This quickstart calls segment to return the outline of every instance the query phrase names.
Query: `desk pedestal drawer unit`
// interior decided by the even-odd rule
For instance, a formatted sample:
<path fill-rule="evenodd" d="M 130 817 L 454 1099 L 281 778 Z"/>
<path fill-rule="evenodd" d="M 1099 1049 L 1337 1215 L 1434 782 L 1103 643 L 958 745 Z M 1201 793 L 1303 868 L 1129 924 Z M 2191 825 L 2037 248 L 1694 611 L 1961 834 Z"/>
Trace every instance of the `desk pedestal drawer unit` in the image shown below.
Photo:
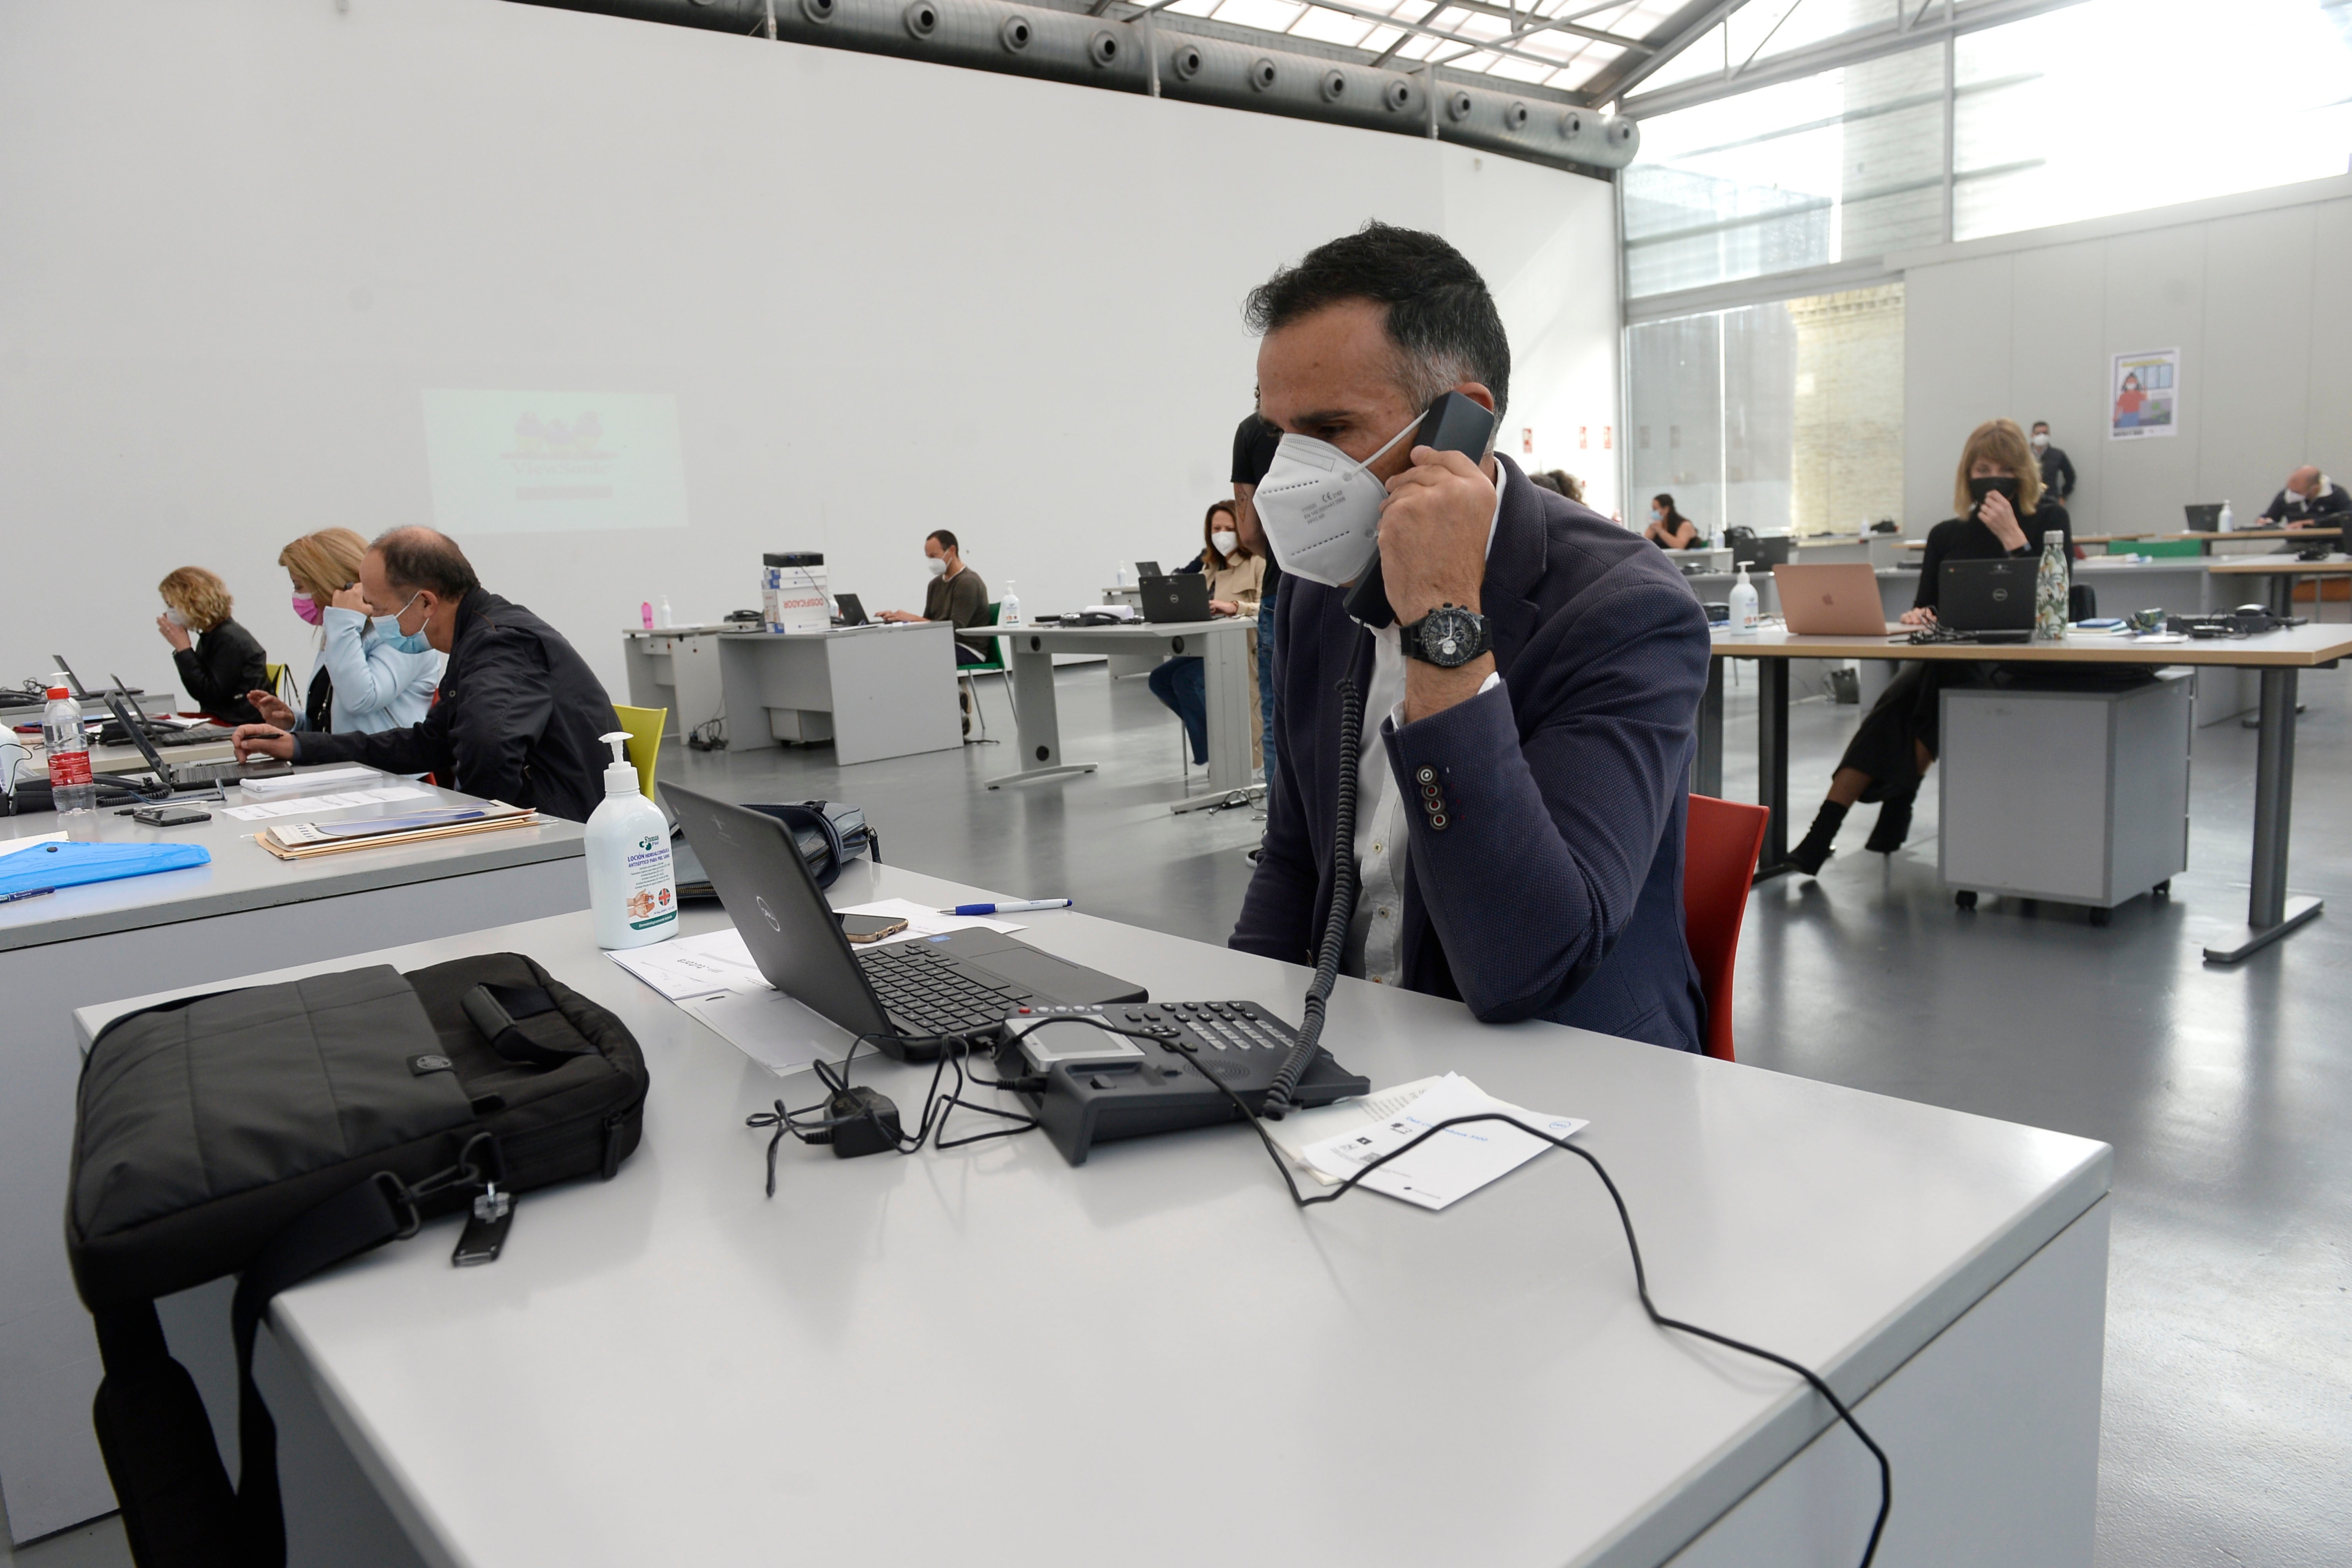
<path fill-rule="evenodd" d="M 657 631 L 625 633 L 624 643 L 629 704 L 639 707 L 667 710 L 670 716 L 664 738 L 681 740 L 724 714 L 717 637 L 729 627 L 711 626 Z"/>
<path fill-rule="evenodd" d="M 1944 882 L 1967 895 L 1984 891 L 2078 904 L 2103 911 L 2158 888 L 2186 868 L 2191 682 L 2179 673 L 2117 691 L 1948 689 L 1942 694 L 1939 868 Z"/>

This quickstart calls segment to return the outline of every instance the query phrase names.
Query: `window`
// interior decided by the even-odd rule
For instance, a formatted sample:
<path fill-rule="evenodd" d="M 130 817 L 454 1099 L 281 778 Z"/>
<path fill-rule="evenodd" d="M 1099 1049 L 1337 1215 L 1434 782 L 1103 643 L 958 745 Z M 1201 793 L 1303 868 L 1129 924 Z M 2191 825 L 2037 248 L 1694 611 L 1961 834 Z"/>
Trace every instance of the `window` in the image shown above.
<path fill-rule="evenodd" d="M 1626 456 L 1630 515 L 1644 516 L 1650 497 L 1665 492 L 1709 534 L 1734 524 L 1766 532 L 1856 531 L 1863 521 L 1903 516 L 1903 288 L 1893 284 L 1635 324 L 1626 334 L 1632 426 Z"/>
<path fill-rule="evenodd" d="M 1622 177 L 1629 297 L 1634 298 L 1823 266 L 1941 240 L 1943 217 L 1943 49 L 1929 46 L 1713 101 L 1643 122 L 1641 155 Z"/>

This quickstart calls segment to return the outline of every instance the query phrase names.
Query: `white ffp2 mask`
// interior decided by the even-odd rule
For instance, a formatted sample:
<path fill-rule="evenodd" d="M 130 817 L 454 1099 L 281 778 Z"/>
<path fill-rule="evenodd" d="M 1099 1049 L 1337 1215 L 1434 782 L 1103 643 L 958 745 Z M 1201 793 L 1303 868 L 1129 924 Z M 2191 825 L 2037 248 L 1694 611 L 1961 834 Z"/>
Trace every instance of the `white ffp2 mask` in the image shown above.
<path fill-rule="evenodd" d="M 1211 545 L 1220 556 L 1231 557 L 1238 542 L 1238 535 L 1234 531 L 1221 531 L 1212 532 L 1210 539 Z"/>
<path fill-rule="evenodd" d="M 1283 435 L 1273 463 L 1252 497 L 1269 545 L 1284 573 L 1334 587 L 1349 585 L 1364 573 L 1376 547 L 1381 512 L 1388 495 L 1384 482 L 1370 472 L 1370 466 L 1418 427 L 1418 416 L 1360 463 L 1328 442 L 1295 434 Z"/>

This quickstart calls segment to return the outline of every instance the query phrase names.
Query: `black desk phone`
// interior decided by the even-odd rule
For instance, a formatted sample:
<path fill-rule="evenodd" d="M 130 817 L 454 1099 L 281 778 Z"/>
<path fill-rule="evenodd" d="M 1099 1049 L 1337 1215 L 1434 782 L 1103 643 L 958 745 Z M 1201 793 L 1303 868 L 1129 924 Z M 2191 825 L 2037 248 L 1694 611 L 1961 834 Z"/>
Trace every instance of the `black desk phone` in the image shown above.
<path fill-rule="evenodd" d="M 1447 392 L 1430 405 L 1413 437 L 1412 446 L 1462 452 L 1476 463 L 1486 456 L 1497 421 L 1495 414 L 1460 392 Z M 1387 596 L 1377 544 L 1369 564 L 1347 595 L 1344 607 L 1350 617 L 1365 626 L 1377 629 L 1393 624 L 1394 613 Z"/>

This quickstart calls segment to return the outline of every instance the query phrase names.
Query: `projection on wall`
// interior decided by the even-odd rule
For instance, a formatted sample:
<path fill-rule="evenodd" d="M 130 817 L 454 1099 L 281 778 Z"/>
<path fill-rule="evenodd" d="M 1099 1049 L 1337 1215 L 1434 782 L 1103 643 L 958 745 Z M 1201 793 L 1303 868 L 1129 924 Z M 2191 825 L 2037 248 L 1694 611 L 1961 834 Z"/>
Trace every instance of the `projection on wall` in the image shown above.
<path fill-rule="evenodd" d="M 421 395 L 436 526 L 451 534 L 684 527 L 688 518 L 676 397 L 665 394 L 494 391 L 427 389 Z"/>

